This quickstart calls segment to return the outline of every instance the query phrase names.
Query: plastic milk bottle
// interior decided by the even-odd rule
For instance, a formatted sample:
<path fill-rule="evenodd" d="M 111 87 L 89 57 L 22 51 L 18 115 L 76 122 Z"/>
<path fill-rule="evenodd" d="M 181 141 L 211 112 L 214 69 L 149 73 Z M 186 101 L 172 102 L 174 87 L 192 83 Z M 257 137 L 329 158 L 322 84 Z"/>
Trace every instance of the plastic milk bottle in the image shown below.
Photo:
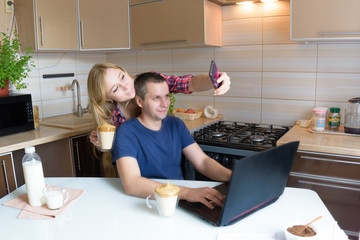
<path fill-rule="evenodd" d="M 29 204 L 32 206 L 40 206 L 46 203 L 45 199 L 43 195 L 43 191 L 45 187 L 45 183 L 42 164 L 40 157 L 35 151 L 35 147 L 25 147 L 25 154 L 22 160 L 22 163 L 25 181 L 27 192 Z"/>

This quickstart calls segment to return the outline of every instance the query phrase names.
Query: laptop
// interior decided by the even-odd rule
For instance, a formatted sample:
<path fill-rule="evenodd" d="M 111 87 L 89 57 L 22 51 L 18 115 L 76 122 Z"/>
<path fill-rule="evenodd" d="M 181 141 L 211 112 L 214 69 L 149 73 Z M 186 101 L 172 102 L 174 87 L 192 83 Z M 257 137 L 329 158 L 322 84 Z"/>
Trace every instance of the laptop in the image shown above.
<path fill-rule="evenodd" d="M 295 157 L 299 145 L 299 141 L 295 141 L 257 153 L 235 161 L 231 178 L 229 182 L 221 184 L 215 187 L 219 191 L 226 196 L 222 208 L 215 204 L 213 209 L 210 209 L 201 203 L 194 203 L 183 200 L 178 201 L 180 207 L 216 226 L 225 226 L 230 225 L 271 204 L 275 202 L 282 194 L 285 188 Z"/>

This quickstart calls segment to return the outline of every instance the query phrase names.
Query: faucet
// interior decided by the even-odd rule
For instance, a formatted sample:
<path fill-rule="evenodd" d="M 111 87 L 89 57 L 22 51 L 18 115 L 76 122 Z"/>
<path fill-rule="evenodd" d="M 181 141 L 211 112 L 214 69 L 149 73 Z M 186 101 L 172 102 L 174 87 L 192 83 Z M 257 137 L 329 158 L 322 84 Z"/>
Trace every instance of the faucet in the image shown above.
<path fill-rule="evenodd" d="M 77 97 L 78 101 L 77 110 L 77 117 L 82 117 L 83 111 L 81 104 L 81 103 L 80 86 L 78 80 L 76 79 L 75 78 L 72 82 L 71 86 L 71 90 L 74 91 L 74 86 L 76 83 L 77 89 Z"/>

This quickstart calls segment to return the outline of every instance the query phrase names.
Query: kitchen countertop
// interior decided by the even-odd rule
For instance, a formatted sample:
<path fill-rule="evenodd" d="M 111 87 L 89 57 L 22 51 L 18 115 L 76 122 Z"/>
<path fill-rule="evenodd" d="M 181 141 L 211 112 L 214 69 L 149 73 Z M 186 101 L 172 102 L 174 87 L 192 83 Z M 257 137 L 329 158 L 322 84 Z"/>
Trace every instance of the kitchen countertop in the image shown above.
<path fill-rule="evenodd" d="M 0 154 L 17 150 L 22 149 L 29 146 L 34 146 L 70 137 L 82 134 L 88 133 L 95 129 L 96 125 L 79 128 L 70 129 L 58 127 L 46 126 L 40 123 L 40 128 L 38 129 L 10 135 L 0 137 Z M 185 124 L 191 132 L 201 127 L 212 123 L 222 119 L 222 115 L 220 115 L 214 119 L 208 119 L 203 116 L 201 118 L 193 120 L 184 120 Z M 58 119 L 62 117 L 67 118 L 69 117 L 69 114 L 66 115 L 48 118 L 43 119 L 42 121 L 46 121 L 54 119 Z"/>
<path fill-rule="evenodd" d="M 277 141 L 277 145 L 285 144 L 289 142 L 296 141 L 300 141 L 299 150 L 335 154 L 345 155 L 360 156 L 360 135 L 353 136 L 349 135 L 342 135 L 319 133 L 315 133 L 309 132 L 308 128 L 303 128 L 298 125 L 295 125 L 281 138 Z"/>
<path fill-rule="evenodd" d="M 61 215 L 57 218 L 49 220 L 16 219 L 21 210 L 1 205 L 5 202 L 26 193 L 25 184 L 0 200 L 0 226 L 2 226 L 1 235 L 4 239 L 52 240 L 77 239 L 149 239 L 163 240 L 176 239 L 196 240 L 201 239 L 213 240 L 248 239 L 244 235 L 252 236 L 251 239 L 262 240 L 285 240 L 283 229 L 287 222 L 300 219 L 305 222 L 309 222 L 319 216 L 324 216 L 321 220 L 314 223 L 318 230 L 331 234 L 334 228 L 339 229 L 330 213 L 322 202 L 318 195 L 312 190 L 292 188 L 286 188 L 282 196 L 274 203 L 230 226 L 222 227 L 216 227 L 190 214 L 182 209 L 178 208 L 172 217 L 160 217 L 155 209 L 146 208 L 145 199 L 131 196 L 125 194 L 119 178 L 45 178 L 47 184 L 77 189 L 85 189 L 84 195 L 79 198 Z M 173 184 L 190 187 L 213 187 L 220 183 L 216 182 L 169 180 Z"/>

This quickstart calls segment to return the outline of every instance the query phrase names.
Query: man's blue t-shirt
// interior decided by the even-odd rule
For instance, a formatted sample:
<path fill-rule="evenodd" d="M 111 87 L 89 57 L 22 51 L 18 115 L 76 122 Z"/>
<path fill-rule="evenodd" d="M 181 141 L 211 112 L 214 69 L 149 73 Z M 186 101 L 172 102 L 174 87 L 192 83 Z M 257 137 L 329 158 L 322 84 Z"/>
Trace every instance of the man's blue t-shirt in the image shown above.
<path fill-rule="evenodd" d="M 181 155 L 182 149 L 194 143 L 195 142 L 182 120 L 168 115 L 162 122 L 162 128 L 158 131 L 151 130 L 142 125 L 137 118 L 130 119 L 124 123 L 117 129 L 112 154 L 114 164 L 120 157 L 131 157 L 136 158 L 139 166 L 142 177 L 151 178 L 176 179 L 183 179 L 180 165 L 181 161 Z"/>

